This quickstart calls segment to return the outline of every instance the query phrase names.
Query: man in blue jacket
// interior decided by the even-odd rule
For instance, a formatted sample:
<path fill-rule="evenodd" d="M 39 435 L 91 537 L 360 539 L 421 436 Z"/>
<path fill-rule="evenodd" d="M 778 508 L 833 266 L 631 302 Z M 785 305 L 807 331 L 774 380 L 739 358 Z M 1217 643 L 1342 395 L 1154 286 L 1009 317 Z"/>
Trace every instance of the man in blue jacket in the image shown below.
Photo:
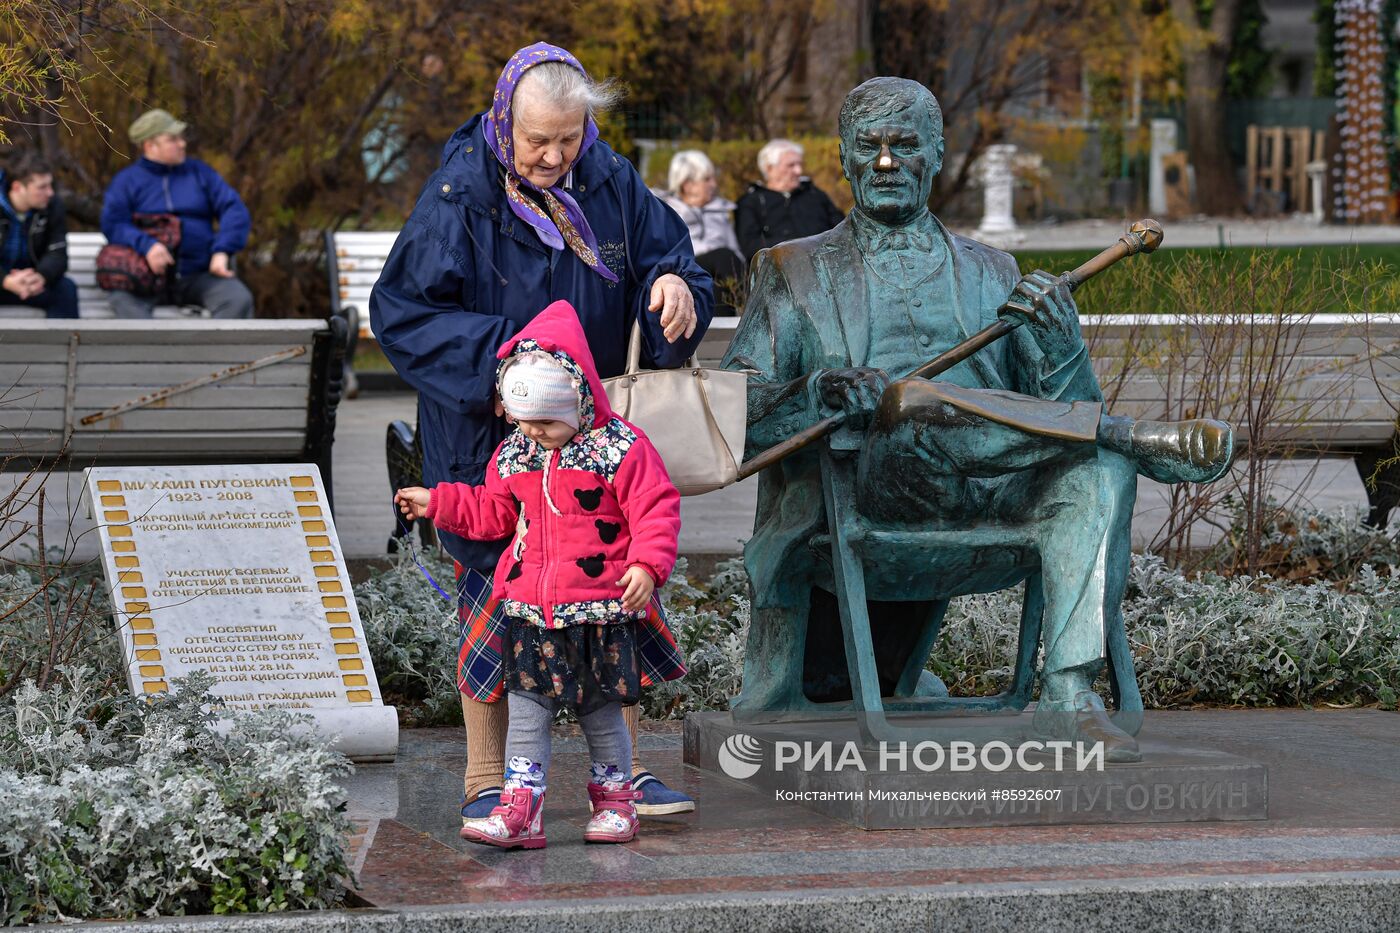
<path fill-rule="evenodd" d="M 49 318 L 78 318 L 78 298 L 76 286 L 65 274 L 68 265 L 65 212 L 60 199 L 55 195 L 52 168 L 34 153 L 23 153 L 9 160 L 0 180 L 0 305 L 22 305 L 44 309 Z"/>
<path fill-rule="evenodd" d="M 116 174 L 106 192 L 101 219 L 102 231 L 109 242 L 126 246 L 144 256 L 153 273 L 175 272 L 168 299 L 177 304 L 202 306 L 216 318 L 252 318 L 253 295 L 234 274 L 231 257 L 246 246 L 251 217 L 236 191 L 208 164 L 186 156 L 185 123 L 158 108 L 144 113 L 129 126 L 129 138 L 141 151 L 141 159 Z M 136 215 L 174 215 L 180 219 L 180 243 L 173 252 L 138 225 Z M 149 318 L 158 298 L 138 296 L 128 291 L 108 291 L 111 308 L 120 318 Z"/>

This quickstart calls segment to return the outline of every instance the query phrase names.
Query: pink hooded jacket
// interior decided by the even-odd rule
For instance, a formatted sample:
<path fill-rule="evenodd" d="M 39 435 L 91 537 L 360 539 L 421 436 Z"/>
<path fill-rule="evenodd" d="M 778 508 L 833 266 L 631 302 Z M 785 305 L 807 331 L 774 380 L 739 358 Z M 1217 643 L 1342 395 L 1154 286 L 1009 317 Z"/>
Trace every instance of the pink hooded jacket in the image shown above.
<path fill-rule="evenodd" d="M 644 567 L 659 587 L 674 567 L 680 523 L 679 497 L 656 450 L 641 430 L 612 414 L 574 308 L 563 300 L 552 303 L 498 350 L 497 381 L 509 356 L 530 351 L 547 351 L 579 382 L 581 430 L 563 447 L 549 452 L 516 429 L 500 444 L 487 468 L 483 486 L 444 482 L 433 489 L 426 515 L 439 528 L 475 540 L 496 540 L 516 532 L 516 538 L 500 559 L 494 575 L 493 595 L 502 599 L 506 613 L 551 628 L 643 618 L 646 610 L 629 613 L 622 608 L 622 588 L 615 584 L 632 564 Z M 523 525 L 516 524 L 523 510 Z"/>

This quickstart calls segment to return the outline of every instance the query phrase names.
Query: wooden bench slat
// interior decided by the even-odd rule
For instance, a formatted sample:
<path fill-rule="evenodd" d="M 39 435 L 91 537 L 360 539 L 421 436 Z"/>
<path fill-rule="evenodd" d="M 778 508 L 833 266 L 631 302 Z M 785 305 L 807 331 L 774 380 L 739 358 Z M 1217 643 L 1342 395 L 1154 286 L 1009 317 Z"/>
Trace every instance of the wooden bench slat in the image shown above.
<path fill-rule="evenodd" d="M 75 434 L 125 432 L 179 432 L 188 435 L 204 431 L 231 432 L 265 430 L 272 432 L 281 431 L 295 431 L 304 429 L 306 420 L 305 408 L 293 409 L 258 409 L 254 410 L 218 409 L 138 408 L 86 426 L 79 420 L 92 412 L 75 407 Z"/>

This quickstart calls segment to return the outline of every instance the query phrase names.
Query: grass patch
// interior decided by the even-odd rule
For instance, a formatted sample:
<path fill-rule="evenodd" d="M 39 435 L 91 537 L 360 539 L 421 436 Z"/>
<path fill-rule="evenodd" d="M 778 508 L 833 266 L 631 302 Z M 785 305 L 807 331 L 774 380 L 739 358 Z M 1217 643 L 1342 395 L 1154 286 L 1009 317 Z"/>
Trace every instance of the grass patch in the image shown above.
<path fill-rule="evenodd" d="M 1204 287 L 1208 294 L 1231 292 L 1230 282 L 1273 275 L 1285 269 L 1293 280 L 1313 286 L 1307 289 L 1312 306 L 1280 309 L 1293 312 L 1328 312 L 1349 313 L 1400 311 L 1400 243 L 1336 246 L 1196 248 L 1166 248 L 1148 257 L 1135 257 L 1084 285 L 1076 294 L 1076 300 L 1085 313 L 1149 313 L 1181 310 L 1176 295 Z M 1039 269 L 1058 274 L 1069 271 L 1095 255 L 1099 250 L 1042 251 L 1017 251 L 1015 255 L 1023 273 Z M 1245 309 L 1221 307 L 1221 311 L 1237 312 Z"/>

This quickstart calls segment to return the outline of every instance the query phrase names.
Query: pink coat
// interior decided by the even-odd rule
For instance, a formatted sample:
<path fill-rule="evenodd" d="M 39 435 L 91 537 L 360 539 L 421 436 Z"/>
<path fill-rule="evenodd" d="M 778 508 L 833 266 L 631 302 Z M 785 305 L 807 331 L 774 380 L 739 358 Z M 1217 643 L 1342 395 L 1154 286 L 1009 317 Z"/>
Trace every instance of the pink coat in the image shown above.
<path fill-rule="evenodd" d="M 612 414 L 574 308 L 566 301 L 555 301 L 501 347 L 497 355 L 503 362 L 513 354 L 537 350 L 548 352 L 576 377 L 580 386 L 580 424 L 587 426 L 560 449 L 548 451 L 516 430 L 496 449 L 481 486 L 445 482 L 433 488 L 427 516 L 436 526 L 466 538 L 491 541 L 516 533 L 516 538 L 500 559 L 494 575 L 493 594 L 502 600 L 506 613 L 551 628 L 644 618 L 645 610 L 629 614 L 621 606 L 622 588 L 616 583 L 631 565 L 642 566 L 660 586 L 674 568 L 680 524 L 678 492 L 669 479 L 659 454 L 641 430 Z M 523 511 L 523 527 L 516 524 Z"/>

